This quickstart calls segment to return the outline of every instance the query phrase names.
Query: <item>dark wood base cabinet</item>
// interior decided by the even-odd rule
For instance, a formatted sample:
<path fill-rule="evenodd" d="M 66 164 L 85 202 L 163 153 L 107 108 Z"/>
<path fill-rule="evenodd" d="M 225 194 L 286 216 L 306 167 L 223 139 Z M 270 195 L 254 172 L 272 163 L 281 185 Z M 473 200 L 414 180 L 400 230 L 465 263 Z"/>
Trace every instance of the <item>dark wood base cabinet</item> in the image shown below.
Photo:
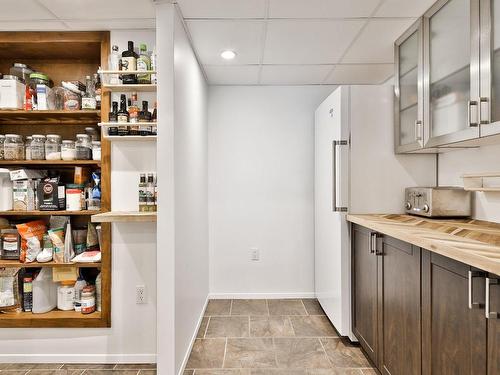
<path fill-rule="evenodd" d="M 500 279 L 498 275 L 491 275 L 461 263 L 387 236 L 382 235 L 354 224 L 352 230 L 353 298 L 353 330 L 362 347 L 382 375 L 500 375 Z"/>

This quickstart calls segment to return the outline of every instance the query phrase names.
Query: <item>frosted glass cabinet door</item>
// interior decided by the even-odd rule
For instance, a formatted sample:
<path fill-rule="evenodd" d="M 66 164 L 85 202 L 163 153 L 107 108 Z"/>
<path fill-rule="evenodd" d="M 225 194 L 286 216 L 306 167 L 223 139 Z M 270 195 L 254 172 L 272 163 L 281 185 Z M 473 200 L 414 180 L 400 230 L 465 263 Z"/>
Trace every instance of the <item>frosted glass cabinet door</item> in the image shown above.
<path fill-rule="evenodd" d="M 428 103 L 425 116 L 429 130 L 426 135 L 426 146 L 439 146 L 479 137 L 478 116 L 479 86 L 479 0 L 443 0 L 438 2 L 425 14 L 426 42 L 426 85 L 425 102 Z"/>
<path fill-rule="evenodd" d="M 401 153 L 415 151 L 423 147 L 423 104 L 422 77 L 423 72 L 422 49 L 422 20 L 420 19 L 405 32 L 395 43 L 395 65 L 396 69 L 395 74 L 395 99 L 396 152 Z"/>

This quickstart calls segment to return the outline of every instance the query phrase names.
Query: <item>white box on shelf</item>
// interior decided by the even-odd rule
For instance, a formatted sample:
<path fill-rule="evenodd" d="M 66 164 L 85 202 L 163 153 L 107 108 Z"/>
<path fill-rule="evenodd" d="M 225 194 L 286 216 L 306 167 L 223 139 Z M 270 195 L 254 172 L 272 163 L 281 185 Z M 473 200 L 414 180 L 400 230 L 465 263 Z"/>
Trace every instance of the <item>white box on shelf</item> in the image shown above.
<path fill-rule="evenodd" d="M 24 105 L 24 101 L 26 86 L 21 82 L 17 80 L 13 79 L 0 79 L 0 109 L 23 109 Z"/>

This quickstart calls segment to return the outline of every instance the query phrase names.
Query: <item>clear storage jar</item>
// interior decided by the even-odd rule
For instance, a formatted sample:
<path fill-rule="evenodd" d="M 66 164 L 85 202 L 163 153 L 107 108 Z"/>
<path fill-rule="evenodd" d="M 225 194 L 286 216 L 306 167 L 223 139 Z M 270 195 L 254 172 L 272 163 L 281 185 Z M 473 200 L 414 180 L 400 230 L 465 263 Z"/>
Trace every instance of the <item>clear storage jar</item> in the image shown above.
<path fill-rule="evenodd" d="M 41 135 L 34 135 L 32 136 L 33 138 L 31 144 L 31 160 L 45 160 L 45 136 Z"/>
<path fill-rule="evenodd" d="M 61 150 L 61 154 L 62 160 L 68 160 L 66 161 L 72 160 L 76 160 L 76 149 L 75 142 L 71 140 L 63 140 L 62 143 Z"/>
<path fill-rule="evenodd" d="M 45 154 L 46 160 L 61 160 L 61 136 L 53 134 L 49 134 L 51 135 L 47 135 L 47 138 L 45 144 Z"/>
<path fill-rule="evenodd" d="M 85 134 L 77 134 L 76 138 L 77 138 L 75 145 L 76 147 L 76 159 L 79 160 L 91 160 L 92 156 L 92 146 L 91 144 L 89 135 Z"/>
<path fill-rule="evenodd" d="M 5 134 L 4 151 L 4 160 L 24 160 L 24 144 L 21 136 L 16 134 Z"/>
<path fill-rule="evenodd" d="M 101 159 L 101 142 L 99 141 L 93 141 L 91 142 L 92 146 L 92 159 L 98 161 L 102 160 Z"/>
<path fill-rule="evenodd" d="M 31 150 L 32 136 L 28 136 L 26 137 L 25 146 L 25 159 L 28 160 L 32 160 Z"/>
<path fill-rule="evenodd" d="M 0 135 L 0 160 L 4 160 L 4 147 L 5 137 L 4 135 Z"/>

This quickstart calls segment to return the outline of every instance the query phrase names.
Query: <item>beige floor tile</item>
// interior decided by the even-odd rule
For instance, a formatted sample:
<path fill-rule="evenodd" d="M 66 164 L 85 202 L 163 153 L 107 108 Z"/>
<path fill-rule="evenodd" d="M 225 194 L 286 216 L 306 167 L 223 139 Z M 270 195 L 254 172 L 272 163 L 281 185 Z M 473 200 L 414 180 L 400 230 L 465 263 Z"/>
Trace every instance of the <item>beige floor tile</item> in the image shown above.
<path fill-rule="evenodd" d="M 301 337 L 338 337 L 336 332 L 331 323 L 326 316 L 291 316 L 290 319 L 296 336 Z"/>
<path fill-rule="evenodd" d="M 206 331 L 206 330 L 210 317 L 203 317 L 200 327 L 197 333 L 197 338 L 204 338 Z"/>
<path fill-rule="evenodd" d="M 375 369 L 365 369 L 361 370 L 363 375 L 378 375 L 378 374 Z"/>
<path fill-rule="evenodd" d="M 95 369 L 91 369 L 89 370 L 85 370 L 84 373 L 86 375 L 137 375 L 139 371 L 137 370 L 109 370 Z"/>
<path fill-rule="evenodd" d="M 340 368 L 340 369 L 319 370 L 308 370 L 307 375 L 362 375 L 362 373 L 360 369 L 345 369 Z"/>
<path fill-rule="evenodd" d="M 157 370 L 140 370 L 139 373 L 139 375 L 155 375 L 157 374 Z"/>
<path fill-rule="evenodd" d="M 235 337 L 249 337 L 249 316 L 231 316 L 229 317 L 211 317 L 206 333 L 205 338 Z"/>
<path fill-rule="evenodd" d="M 233 300 L 232 304 L 231 315 L 249 315 L 256 316 L 265 315 L 269 315 L 269 311 L 267 305 L 267 300 L 255 300 Z"/>
<path fill-rule="evenodd" d="M 309 316 L 310 315 L 325 315 L 325 314 L 318 301 L 319 300 L 313 299 L 303 299 L 302 301 Z"/>
<path fill-rule="evenodd" d="M 288 300 L 268 300 L 268 304 L 269 310 L 270 315 L 308 315 L 301 300 L 294 300 L 290 299 Z"/>
<path fill-rule="evenodd" d="M 231 304 L 231 300 L 210 300 L 208 303 L 204 316 L 217 316 L 230 315 Z"/>
<path fill-rule="evenodd" d="M 250 337 L 293 337 L 294 333 L 289 317 L 285 316 L 251 316 L 250 319 Z"/>
<path fill-rule="evenodd" d="M 111 370 L 117 365 L 113 364 L 89 364 L 80 363 L 76 364 L 66 364 L 61 368 L 64 369 L 87 369 L 106 370 Z"/>
<path fill-rule="evenodd" d="M 258 370 L 253 370 L 251 371 L 251 375 L 307 375 L 307 371 L 302 369 L 298 370 L 290 369 L 260 369 Z"/>
<path fill-rule="evenodd" d="M 196 370 L 195 375 L 250 375 L 250 370 L 248 369 L 214 369 L 210 370 Z"/>
<path fill-rule="evenodd" d="M 298 369 L 313 369 L 330 368 L 331 366 L 320 342 L 318 338 L 275 338 L 274 342 L 276 350 L 276 356 L 279 368 Z"/>
<path fill-rule="evenodd" d="M 371 366 L 359 347 L 345 345 L 341 339 L 330 339 L 326 338 L 321 340 L 329 359 L 331 362 L 334 368 L 371 368 Z"/>
<path fill-rule="evenodd" d="M 24 375 L 28 373 L 30 371 L 28 370 L 2 370 L 2 374 L 7 375 Z"/>
<path fill-rule="evenodd" d="M 85 370 L 81 369 L 77 370 L 67 370 L 63 369 L 53 370 L 33 369 L 35 370 L 29 370 L 29 374 L 36 375 L 81 375 Z M 4 375 L 8 374 L 5 370 Z"/>
<path fill-rule="evenodd" d="M 133 369 L 142 370 L 147 370 L 156 369 L 156 364 L 118 364 L 113 368 L 116 370 L 126 370 L 130 369 L 135 370 Z"/>
<path fill-rule="evenodd" d="M 223 368 L 224 351 L 226 343 L 226 339 L 196 339 L 186 367 L 187 369 L 206 368 L 206 369 L 213 368 Z"/>
<path fill-rule="evenodd" d="M 273 342 L 271 338 L 229 338 L 227 341 L 226 355 L 224 363 L 224 368 L 264 368 L 277 367 L 276 362 Z"/>

